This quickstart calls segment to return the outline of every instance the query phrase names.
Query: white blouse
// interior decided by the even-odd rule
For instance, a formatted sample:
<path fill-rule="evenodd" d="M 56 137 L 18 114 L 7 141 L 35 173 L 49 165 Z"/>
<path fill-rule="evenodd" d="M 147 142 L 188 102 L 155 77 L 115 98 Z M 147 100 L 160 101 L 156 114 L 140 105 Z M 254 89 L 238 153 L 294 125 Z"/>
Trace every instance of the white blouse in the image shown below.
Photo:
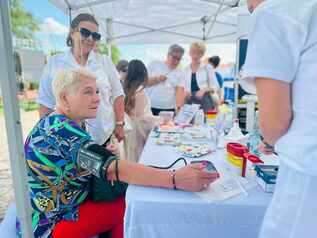
<path fill-rule="evenodd" d="M 215 73 L 213 69 L 209 64 L 205 65 L 200 64 L 200 65 L 196 73 L 196 75 L 197 83 L 200 89 L 207 89 L 211 87 L 218 89 L 219 89 L 219 86 L 217 80 L 215 76 Z M 188 65 L 183 71 L 183 79 L 185 86 L 185 91 L 187 92 L 191 92 L 191 80 L 192 72 L 191 65 Z M 210 86 L 208 82 L 208 80 L 210 82 Z"/>

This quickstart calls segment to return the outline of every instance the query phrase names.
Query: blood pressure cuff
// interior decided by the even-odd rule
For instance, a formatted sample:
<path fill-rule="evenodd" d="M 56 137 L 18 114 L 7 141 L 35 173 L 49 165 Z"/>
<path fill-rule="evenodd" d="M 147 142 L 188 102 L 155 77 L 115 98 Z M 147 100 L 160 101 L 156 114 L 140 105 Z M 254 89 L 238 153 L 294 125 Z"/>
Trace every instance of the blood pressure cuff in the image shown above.
<path fill-rule="evenodd" d="M 78 152 L 77 161 L 80 167 L 87 170 L 93 174 L 91 181 L 90 192 L 91 198 L 94 202 L 103 201 L 112 201 L 119 197 L 124 195 L 127 188 L 127 184 L 119 181 L 112 181 L 107 180 L 107 172 L 109 165 L 118 158 L 104 147 L 97 144 L 93 142 L 87 142 L 82 145 Z"/>

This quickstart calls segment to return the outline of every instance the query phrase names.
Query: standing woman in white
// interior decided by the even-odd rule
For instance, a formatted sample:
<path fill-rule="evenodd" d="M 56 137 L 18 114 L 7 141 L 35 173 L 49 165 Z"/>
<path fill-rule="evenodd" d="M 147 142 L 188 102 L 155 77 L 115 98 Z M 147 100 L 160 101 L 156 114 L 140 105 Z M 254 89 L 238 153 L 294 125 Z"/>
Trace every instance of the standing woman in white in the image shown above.
<path fill-rule="evenodd" d="M 148 70 L 149 78 L 147 85 L 147 92 L 151 102 L 151 108 L 153 115 L 158 115 L 162 111 L 171 111 L 175 112 L 180 109 L 183 104 L 184 96 L 184 86 L 182 78 L 182 74 L 181 70 L 177 68 L 182 58 L 184 53 L 184 49 L 180 46 L 175 44 L 170 46 L 168 52 L 167 56 L 165 61 L 154 61 L 150 63 L 147 69 Z"/>
<path fill-rule="evenodd" d="M 213 68 L 208 64 L 201 64 L 201 60 L 205 53 L 206 49 L 205 45 L 202 43 L 191 43 L 189 54 L 191 59 L 191 63 L 184 69 L 185 97 L 187 101 L 190 101 L 194 103 L 200 103 L 204 95 L 208 91 L 213 90 L 218 93 L 219 87 L 215 75 Z"/>
<path fill-rule="evenodd" d="M 290 0 L 248 0 L 249 12 L 253 12 L 252 16 L 247 55 L 244 72 L 244 77 L 252 77 L 255 81 L 259 104 L 260 127 L 266 142 L 270 145 L 274 145 L 280 159 L 280 163 L 278 177 L 274 195 L 266 214 L 260 236 L 262 238 L 299 238 L 316 236 L 317 188 L 317 83 L 317 0 L 294 1 Z"/>
<path fill-rule="evenodd" d="M 98 23 L 92 14 L 82 13 L 75 17 L 71 22 L 69 34 L 67 38 L 67 45 L 71 48 L 64 53 L 50 57 L 40 80 L 39 95 L 37 101 L 40 105 L 39 113 L 41 117 L 53 111 L 56 105 L 56 100 L 53 94 L 52 87 L 52 81 L 58 71 L 71 68 L 84 68 L 96 74 L 98 83 L 100 87 L 101 97 L 100 106 L 98 109 L 97 117 L 92 119 L 87 120 L 87 130 L 98 144 L 104 144 L 113 133 L 119 141 L 123 139 L 124 135 L 123 127 L 124 125 L 124 103 L 123 90 L 119 80 L 117 71 L 110 58 L 93 52 L 96 45 L 102 37 L 98 31 L 99 27 Z"/>

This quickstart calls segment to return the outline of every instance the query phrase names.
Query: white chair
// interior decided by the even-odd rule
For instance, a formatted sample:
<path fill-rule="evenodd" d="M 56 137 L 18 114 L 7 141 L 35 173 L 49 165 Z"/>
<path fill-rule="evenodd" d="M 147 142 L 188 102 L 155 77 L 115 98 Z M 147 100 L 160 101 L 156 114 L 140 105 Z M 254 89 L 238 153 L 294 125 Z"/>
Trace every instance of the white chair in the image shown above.
<path fill-rule="evenodd" d="M 16 205 L 13 203 L 11 203 L 6 211 L 4 219 L 0 225 L 0 237 L 13 238 L 19 238 L 19 237 L 16 233 L 16 216 L 17 218 L 16 209 Z"/>

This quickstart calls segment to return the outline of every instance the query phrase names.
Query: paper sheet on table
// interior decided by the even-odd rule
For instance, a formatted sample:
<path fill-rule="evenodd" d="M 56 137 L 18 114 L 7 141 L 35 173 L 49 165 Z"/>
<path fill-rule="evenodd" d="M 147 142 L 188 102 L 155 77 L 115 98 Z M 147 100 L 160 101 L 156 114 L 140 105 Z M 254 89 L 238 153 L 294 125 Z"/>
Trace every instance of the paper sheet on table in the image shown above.
<path fill-rule="evenodd" d="M 220 172 L 220 177 L 217 181 L 213 183 L 206 189 L 203 191 L 195 193 L 205 201 L 209 202 L 220 203 L 218 202 L 224 201 L 230 198 L 240 194 L 243 193 L 243 192 L 238 183 L 236 180 L 238 179 L 244 188 L 246 190 L 247 190 L 256 186 L 257 185 L 255 181 L 249 180 L 244 178 L 240 176 L 236 176 L 229 173 L 224 170 Z"/>

